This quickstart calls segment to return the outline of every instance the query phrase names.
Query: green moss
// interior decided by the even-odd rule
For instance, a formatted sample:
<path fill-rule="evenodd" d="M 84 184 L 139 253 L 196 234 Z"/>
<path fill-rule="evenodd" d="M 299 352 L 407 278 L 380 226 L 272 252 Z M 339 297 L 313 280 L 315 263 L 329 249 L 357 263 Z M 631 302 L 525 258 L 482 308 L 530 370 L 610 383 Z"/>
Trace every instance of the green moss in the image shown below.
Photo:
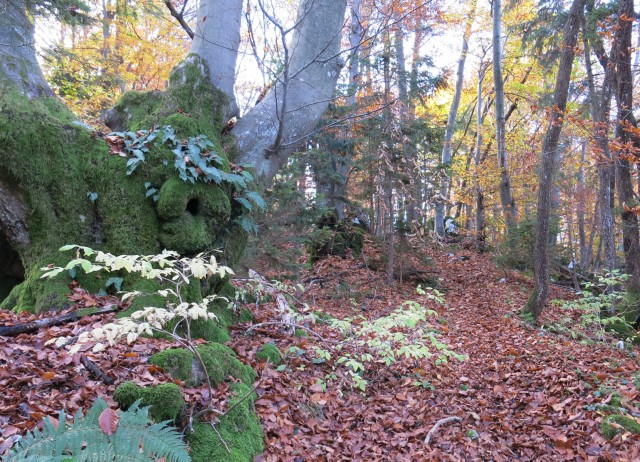
<path fill-rule="evenodd" d="M 601 424 L 600 429 L 601 432 L 605 438 L 610 439 L 614 438 L 618 434 L 624 432 L 628 432 L 636 435 L 640 434 L 640 423 L 635 419 L 631 417 L 617 414 L 606 416 Z"/>
<path fill-rule="evenodd" d="M 114 399 L 120 406 L 123 410 L 127 410 L 134 402 L 140 399 L 142 406 L 151 406 L 149 413 L 150 417 L 156 422 L 169 421 L 174 421 L 180 413 L 184 405 L 184 401 L 179 387 L 175 384 L 161 384 L 156 386 L 144 387 L 139 386 L 132 382 L 125 382 L 117 387 L 114 393 Z"/>
<path fill-rule="evenodd" d="M 256 380 L 256 374 L 250 367 L 240 362 L 233 351 L 225 345 L 213 343 L 214 344 L 201 345 L 196 348 L 204 363 L 212 384 L 216 385 L 223 382 L 228 374 L 240 380 L 247 385 L 251 385 Z"/>
<path fill-rule="evenodd" d="M 308 337 L 309 335 L 305 330 L 301 329 L 295 329 L 294 334 L 294 336 L 302 338 Z"/>
<path fill-rule="evenodd" d="M 190 454 L 193 462 L 251 462 L 255 456 L 264 450 L 263 439 L 263 432 L 253 407 L 255 394 L 243 401 L 228 414 L 222 417 L 216 428 L 218 433 L 213 429 L 209 423 L 195 423 L 193 432 L 185 435 L 191 450 Z M 232 385 L 231 390 L 237 395 L 231 399 L 229 403 L 230 408 L 241 399 L 251 392 L 251 388 L 246 385 L 237 383 Z M 228 453 L 225 444 L 229 449 Z"/>
<path fill-rule="evenodd" d="M 160 367 L 168 373 L 175 379 L 181 380 L 186 382 L 191 380 L 193 363 L 194 358 L 192 353 L 185 349 L 167 349 L 152 355 L 149 359 L 149 363 Z"/>
<path fill-rule="evenodd" d="M 249 385 L 255 381 L 256 375 L 252 369 L 238 360 L 233 350 L 222 344 L 214 343 L 201 345 L 196 348 L 202 359 L 209 376 L 212 385 L 216 386 L 224 381 L 227 376 L 231 376 Z M 150 358 L 149 362 L 163 368 L 174 378 L 185 381 L 191 385 L 200 385 L 204 380 L 204 376 L 198 372 L 199 366 L 193 367 L 194 357 L 192 353 L 185 349 L 171 349 L 155 354 Z"/>
<path fill-rule="evenodd" d="M 280 365 L 282 361 L 282 356 L 280 351 L 274 343 L 267 343 L 259 348 L 257 352 L 256 357 L 260 360 L 264 361 L 268 361 L 272 364 L 276 365 Z"/>
<path fill-rule="evenodd" d="M 246 238 L 232 222 L 231 190 L 213 185 L 190 185 L 180 181 L 173 165 L 173 153 L 166 147 L 155 147 L 132 175 L 126 175 L 126 159 L 109 153 L 106 143 L 80 122 L 56 98 L 28 100 L 12 88 L 3 86 L 0 90 L 0 182 L 22 196 L 27 206 L 27 226 L 31 243 L 9 249 L 17 254 L 25 268 L 25 281 L 15 290 L 8 286 L 0 289 L 0 306 L 33 311 L 66 307 L 69 279 L 65 274 L 51 281 L 40 280 L 39 266 L 70 259 L 70 255 L 59 256 L 58 249 L 64 244 L 79 244 L 117 254 L 155 254 L 165 248 L 188 254 L 220 248 L 228 250 L 231 258 L 220 257 L 226 261 L 235 261 L 242 252 Z M 229 163 L 221 147 L 220 134 L 223 124 L 224 95 L 211 85 L 207 67 L 199 57 L 192 55 L 172 73 L 167 92 L 130 92 L 124 95 L 113 111 L 123 130 L 136 130 L 173 124 L 179 137 L 206 135 L 214 143 L 216 152 L 223 160 L 223 169 L 229 172 Z M 228 335 L 212 322 L 198 328 L 205 339 L 228 341 Z M 163 306 L 163 300 L 154 294 L 136 299 L 126 315 L 142 306 Z M 77 274 L 82 287 L 95 293 L 103 288 L 103 279 Z M 150 282 L 141 282 L 136 276 L 124 275 L 126 289 L 148 288 Z M 160 190 L 158 205 L 146 196 L 145 181 Z M 87 199 L 87 193 L 98 194 L 95 203 Z"/>
<path fill-rule="evenodd" d="M 163 245 L 182 254 L 193 254 L 212 247 L 214 236 L 218 235 L 228 222 L 230 217 L 230 202 L 226 193 L 220 187 L 199 183 L 193 184 L 187 183 L 177 178 L 171 178 L 163 184 L 159 192 L 159 197 L 157 207 L 158 214 L 163 221 L 159 237 Z"/>

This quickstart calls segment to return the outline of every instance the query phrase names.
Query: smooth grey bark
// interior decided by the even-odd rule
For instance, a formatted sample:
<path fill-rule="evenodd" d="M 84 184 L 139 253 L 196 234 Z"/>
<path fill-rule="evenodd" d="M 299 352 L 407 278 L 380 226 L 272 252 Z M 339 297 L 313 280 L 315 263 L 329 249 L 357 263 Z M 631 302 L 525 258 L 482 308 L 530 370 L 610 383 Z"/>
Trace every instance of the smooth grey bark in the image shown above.
<path fill-rule="evenodd" d="M 53 96 L 53 92 L 44 78 L 36 58 L 35 47 L 34 24 L 27 14 L 25 0 L 0 0 L 0 75 L 15 84 L 19 92 L 31 99 L 46 96 Z"/>
<path fill-rule="evenodd" d="M 441 157 L 441 168 L 445 170 L 449 170 L 452 159 L 452 141 L 455 130 L 455 124 L 459 107 L 462 92 L 464 76 L 464 69 L 469 47 L 469 42 L 472 26 L 475 19 L 477 0 L 471 0 L 469 4 L 469 14 L 467 18 L 463 35 L 463 42 L 457 70 L 454 97 L 449 111 L 445 133 L 445 137 L 443 149 Z M 435 205 L 435 233 L 442 238 L 445 234 L 444 223 L 444 211 L 445 207 L 444 200 L 439 200 Z M 450 174 L 446 173 L 442 177 L 442 182 L 440 188 L 440 196 L 447 199 L 451 185 L 451 179 Z"/>
<path fill-rule="evenodd" d="M 502 0 L 494 0 L 492 5 L 493 25 L 493 34 L 492 38 L 493 54 L 493 69 L 495 96 L 494 104 L 495 108 L 496 142 L 498 165 L 500 172 L 500 191 L 501 203 L 508 231 L 516 226 L 516 216 L 517 212 L 515 202 L 513 197 L 508 166 L 508 156 L 506 148 L 506 124 L 504 108 L 504 83 L 502 75 L 502 49 L 501 34 Z"/>
<path fill-rule="evenodd" d="M 242 14 L 243 0 L 204 0 L 199 2 L 196 24 L 194 28 L 194 35 L 190 50 L 190 53 L 198 54 L 208 65 L 212 84 L 225 93 L 229 100 L 229 107 L 226 117 L 231 118 L 238 115 L 238 108 L 235 97 L 234 88 L 236 77 L 236 61 L 241 38 L 240 33 L 240 25 Z"/>
<path fill-rule="evenodd" d="M 341 34 L 346 7 L 346 0 L 303 0 L 299 7 L 297 24 L 288 47 L 291 52 L 288 68 L 288 81 L 280 80 L 266 97 L 246 115 L 239 120 L 232 133 L 236 136 L 239 153 L 238 162 L 254 166 L 258 176 L 269 182 L 291 153 L 313 131 L 333 96 L 342 63 L 339 55 Z M 282 126 L 284 128 L 283 137 L 276 150 L 272 148 Z"/>
<path fill-rule="evenodd" d="M 549 126 L 543 143 L 537 206 L 536 235 L 534 246 L 534 275 L 535 287 L 527 303 L 523 308 L 523 313 L 531 314 L 536 321 L 544 309 L 548 293 L 549 277 L 548 250 L 552 194 L 554 187 L 553 177 L 557 166 L 559 141 L 564 119 L 577 38 L 580 27 L 580 14 L 584 7 L 585 0 L 574 0 L 571 7 L 564 29 L 561 55 L 554 93 Z"/>

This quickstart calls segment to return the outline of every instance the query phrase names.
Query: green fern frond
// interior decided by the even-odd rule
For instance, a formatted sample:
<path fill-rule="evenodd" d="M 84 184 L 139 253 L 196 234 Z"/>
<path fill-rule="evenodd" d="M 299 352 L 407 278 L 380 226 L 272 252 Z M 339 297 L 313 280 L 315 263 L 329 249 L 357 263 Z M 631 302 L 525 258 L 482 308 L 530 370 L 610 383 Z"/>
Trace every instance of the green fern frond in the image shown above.
<path fill-rule="evenodd" d="M 135 403 L 125 412 L 120 413 L 117 429 L 113 435 L 106 435 L 99 426 L 99 415 L 107 408 L 107 404 L 99 397 L 84 418 L 81 410 L 77 413 L 72 426 L 66 426 L 66 412 L 61 411 L 57 428 L 50 419 L 44 419 L 42 430 L 35 429 L 18 442 L 5 462 L 147 462 L 163 458 L 168 462 L 190 462 L 190 458 L 179 433 L 166 422 L 151 425 L 148 415 L 149 407 L 139 408 L 139 401 Z"/>

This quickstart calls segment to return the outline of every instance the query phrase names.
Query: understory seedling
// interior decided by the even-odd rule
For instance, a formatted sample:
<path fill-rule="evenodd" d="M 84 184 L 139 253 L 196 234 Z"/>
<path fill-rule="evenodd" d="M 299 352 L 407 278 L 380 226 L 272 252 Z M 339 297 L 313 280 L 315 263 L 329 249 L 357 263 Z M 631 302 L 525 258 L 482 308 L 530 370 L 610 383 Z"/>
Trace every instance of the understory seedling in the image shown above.
<path fill-rule="evenodd" d="M 134 403 L 126 412 L 117 413 L 109 408 L 103 399 L 98 398 L 84 417 L 81 409 L 77 412 L 72 424 L 67 424 L 67 415 L 62 409 L 57 420 L 45 417 L 41 429 L 35 429 L 17 442 L 12 451 L 5 460 L 9 462 L 45 461 L 50 462 L 91 461 L 100 462 L 164 460 L 168 462 L 190 462 L 190 458 L 180 434 L 166 422 L 152 424 L 148 416 L 149 407 L 139 408 L 139 402 Z"/>
<path fill-rule="evenodd" d="M 340 331 L 345 338 L 330 349 L 315 347 L 315 363 L 326 363 L 335 357 L 334 368 L 344 368 L 351 382 L 351 386 L 363 392 L 366 390 L 367 382 L 364 376 L 373 363 L 382 363 L 387 367 L 400 360 L 417 360 L 435 357 L 435 365 L 447 363 L 449 359 L 464 360 L 465 356 L 455 352 L 439 340 L 439 335 L 427 322 L 427 316 L 437 316 L 438 312 L 426 308 L 418 301 L 407 301 L 388 316 L 369 321 L 356 318 L 343 320 L 332 319 L 329 324 Z M 444 300 L 437 290 L 425 291 L 418 287 L 418 293 L 426 299 L 442 304 Z"/>
<path fill-rule="evenodd" d="M 176 252 L 164 250 L 161 254 L 145 256 L 137 255 L 114 255 L 86 247 L 74 245 L 66 245 L 59 250 L 64 251 L 75 250 L 77 256 L 64 267 L 42 268 L 45 272 L 42 278 L 51 278 L 63 272 L 79 267 L 88 273 L 99 271 L 116 272 L 123 270 L 157 282 L 160 286 L 153 294 L 164 298 L 164 307 L 150 306 L 88 332 L 81 332 L 69 353 L 77 352 L 85 344 L 93 344 L 93 351 L 100 351 L 124 339 L 129 343 L 133 342 L 141 335 L 152 335 L 156 332 L 167 336 L 191 352 L 198 363 L 203 374 L 209 397 L 208 407 L 190 418 L 194 421 L 206 413 L 213 413 L 220 417 L 230 412 L 232 408 L 224 412 L 214 408 L 212 384 L 207 368 L 191 336 L 193 321 L 200 320 L 216 319 L 216 315 L 208 310 L 210 304 L 217 300 L 229 300 L 216 294 L 205 297 L 199 302 L 190 302 L 184 299 L 184 290 L 193 279 L 202 280 L 215 276 L 221 278 L 233 273 L 231 269 L 218 263 L 214 256 L 201 254 L 192 258 L 180 257 Z M 148 295 L 137 291 L 122 294 L 122 300 L 130 300 L 137 296 Z M 50 340 L 58 346 L 65 346 L 69 339 L 62 337 Z"/>
<path fill-rule="evenodd" d="M 578 299 L 571 301 L 553 301 L 568 313 L 560 321 L 549 326 L 550 330 L 558 331 L 569 335 L 573 338 L 600 341 L 604 341 L 606 330 L 612 330 L 616 326 L 623 326 L 631 331 L 631 327 L 624 317 L 615 313 L 615 308 L 624 298 L 624 293 L 619 289 L 629 277 L 625 274 L 621 274 L 617 269 L 596 278 L 596 282 L 587 282 Z M 580 313 L 577 323 L 569 314 L 569 310 L 576 310 Z"/>

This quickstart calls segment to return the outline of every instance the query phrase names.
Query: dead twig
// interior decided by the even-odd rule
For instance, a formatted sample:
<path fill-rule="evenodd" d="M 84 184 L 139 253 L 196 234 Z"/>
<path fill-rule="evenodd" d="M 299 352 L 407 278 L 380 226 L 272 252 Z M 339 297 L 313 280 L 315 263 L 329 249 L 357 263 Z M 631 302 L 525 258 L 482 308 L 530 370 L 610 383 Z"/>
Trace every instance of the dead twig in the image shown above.
<path fill-rule="evenodd" d="M 271 322 L 265 322 L 253 325 L 248 328 L 246 332 L 248 334 L 255 329 L 269 325 L 282 325 L 290 327 L 298 328 L 306 331 L 312 334 L 317 337 L 322 341 L 326 343 L 332 343 L 332 341 L 326 339 L 319 334 L 312 330 L 302 325 L 288 322 L 273 321 Z"/>
<path fill-rule="evenodd" d="M 80 357 L 80 361 L 85 368 L 100 380 L 106 384 L 110 385 L 114 383 L 114 379 L 109 376 L 103 371 L 99 367 L 99 366 L 88 358 L 83 355 Z"/>
<path fill-rule="evenodd" d="M 111 304 L 102 307 L 82 309 L 59 316 L 55 318 L 45 318 L 19 324 L 6 326 L 0 326 L 0 336 L 16 336 L 25 333 L 31 333 L 36 332 L 42 328 L 47 328 L 64 324 L 76 321 L 85 316 L 90 316 L 115 312 L 119 310 L 119 305 Z"/>
<path fill-rule="evenodd" d="M 436 422 L 436 423 L 426 436 L 424 441 L 425 445 L 429 445 L 432 437 L 439 428 L 440 426 L 453 422 L 459 422 L 462 420 L 458 417 L 454 416 L 450 417 L 444 418 Z"/>

